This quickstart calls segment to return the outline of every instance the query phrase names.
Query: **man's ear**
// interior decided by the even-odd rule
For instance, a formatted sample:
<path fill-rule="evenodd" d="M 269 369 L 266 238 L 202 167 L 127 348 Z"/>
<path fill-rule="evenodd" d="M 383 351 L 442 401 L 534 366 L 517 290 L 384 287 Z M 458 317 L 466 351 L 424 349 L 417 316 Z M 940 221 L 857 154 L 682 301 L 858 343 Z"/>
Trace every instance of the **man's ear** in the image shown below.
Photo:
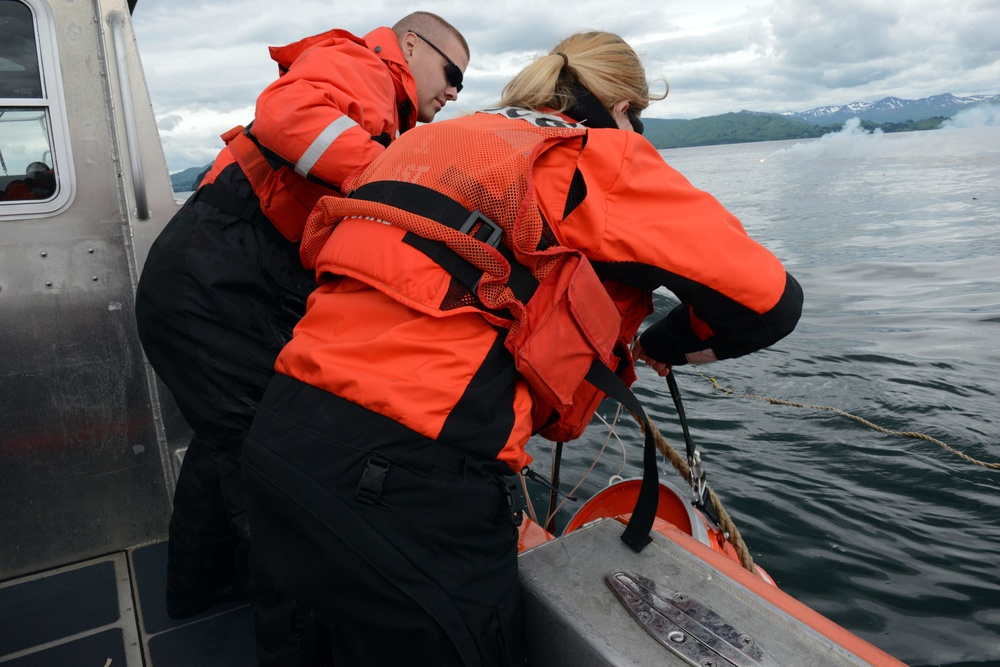
<path fill-rule="evenodd" d="M 413 50 L 418 40 L 417 36 L 411 32 L 407 32 L 400 41 L 400 45 L 405 61 L 409 62 L 413 54 Z"/>

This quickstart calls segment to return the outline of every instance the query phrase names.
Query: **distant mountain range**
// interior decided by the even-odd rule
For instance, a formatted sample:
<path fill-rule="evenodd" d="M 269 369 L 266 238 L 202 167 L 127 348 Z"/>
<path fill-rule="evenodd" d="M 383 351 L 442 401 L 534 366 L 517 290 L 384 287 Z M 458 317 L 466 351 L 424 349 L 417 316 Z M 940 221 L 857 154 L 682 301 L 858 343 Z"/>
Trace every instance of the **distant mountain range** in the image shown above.
<path fill-rule="evenodd" d="M 966 109 L 987 104 L 1000 105 L 1000 95 L 983 95 L 960 97 L 947 93 L 915 100 L 887 97 L 876 102 L 854 102 L 849 104 L 821 107 L 801 112 L 771 113 L 746 110 L 688 120 L 644 118 L 645 135 L 656 148 L 661 149 L 763 141 L 812 138 L 840 130 L 845 122 L 853 118 L 860 118 L 862 127 L 868 131 L 878 128 L 885 132 L 894 132 L 936 129 L 945 120 Z M 175 193 L 194 190 L 210 164 L 170 174 Z"/>
<path fill-rule="evenodd" d="M 978 104 L 1000 104 L 1000 95 L 983 95 L 960 97 L 948 93 L 915 100 L 890 97 L 874 102 L 855 102 L 843 105 L 821 107 L 802 112 L 786 112 L 779 115 L 815 124 L 843 123 L 855 117 L 877 123 L 915 121 L 936 116 L 950 117 L 961 111 Z"/>
<path fill-rule="evenodd" d="M 948 93 L 915 100 L 888 97 L 876 102 L 855 102 L 850 104 L 822 107 L 802 112 L 771 113 L 765 112 L 743 111 L 687 120 L 644 118 L 646 129 L 645 135 L 656 148 L 663 149 L 736 143 L 814 138 L 841 130 L 844 123 L 853 118 L 859 118 L 863 129 L 870 132 L 878 128 L 886 133 L 908 131 L 938 129 L 944 121 L 960 112 L 978 105 L 1000 105 L 1000 95 L 986 95 L 957 97 Z"/>

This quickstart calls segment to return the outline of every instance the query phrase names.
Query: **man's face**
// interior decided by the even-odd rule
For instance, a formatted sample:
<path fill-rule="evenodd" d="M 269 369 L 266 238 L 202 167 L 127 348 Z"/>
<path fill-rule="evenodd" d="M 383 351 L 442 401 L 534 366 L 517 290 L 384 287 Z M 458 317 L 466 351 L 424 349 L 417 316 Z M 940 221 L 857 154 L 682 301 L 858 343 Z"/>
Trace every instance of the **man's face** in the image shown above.
<path fill-rule="evenodd" d="M 421 122 L 431 122 L 448 101 L 456 100 L 459 92 L 456 83 L 455 68 L 463 74 L 469 62 L 459 40 L 449 33 L 443 32 L 427 37 L 434 41 L 429 42 L 423 37 L 411 32 L 404 37 L 403 48 L 409 67 L 416 83 L 417 93 L 417 119 Z"/>

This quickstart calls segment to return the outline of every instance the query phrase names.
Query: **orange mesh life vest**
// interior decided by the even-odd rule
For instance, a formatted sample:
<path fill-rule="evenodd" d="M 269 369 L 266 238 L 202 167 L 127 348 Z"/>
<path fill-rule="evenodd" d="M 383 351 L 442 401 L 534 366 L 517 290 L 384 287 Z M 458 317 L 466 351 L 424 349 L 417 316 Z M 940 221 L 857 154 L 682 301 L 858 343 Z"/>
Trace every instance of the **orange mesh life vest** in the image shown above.
<path fill-rule="evenodd" d="M 481 302 L 484 317 L 510 330 L 504 342 L 544 413 L 552 415 L 540 433 L 556 441 L 572 440 L 583 433 L 605 393 L 584 380 L 594 359 L 615 371 L 622 370 L 629 385 L 635 379 L 626 345 L 647 313 L 625 318 L 581 251 L 557 244 L 541 218 L 534 196 L 530 168 L 539 155 L 557 142 L 579 137 L 587 130 L 552 116 L 516 110 L 514 120 L 502 110 L 448 123 L 442 138 L 429 127 L 418 133 L 418 145 L 462 146 L 460 151 L 423 150 L 415 153 L 428 161 L 413 165 L 379 159 L 350 184 L 353 190 L 348 200 L 321 200 L 322 214 L 310 217 L 302 246 L 304 265 L 312 267 L 334 224 L 345 216 L 373 216 L 444 245 L 478 269 L 475 283 L 468 285 Z M 442 224 L 441 217 L 450 215 L 453 225 Z M 399 147 L 405 151 L 410 142 L 404 136 Z"/>

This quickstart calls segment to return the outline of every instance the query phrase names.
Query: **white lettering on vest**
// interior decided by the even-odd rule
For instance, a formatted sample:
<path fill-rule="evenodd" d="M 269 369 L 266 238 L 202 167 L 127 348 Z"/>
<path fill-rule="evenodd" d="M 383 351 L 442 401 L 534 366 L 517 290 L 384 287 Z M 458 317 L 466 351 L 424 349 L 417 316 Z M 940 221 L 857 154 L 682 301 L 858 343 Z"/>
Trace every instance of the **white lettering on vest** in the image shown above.
<path fill-rule="evenodd" d="M 583 128 L 584 126 L 578 123 L 570 122 L 558 116 L 544 113 L 527 109 L 511 107 L 495 107 L 479 111 L 478 113 L 489 113 L 503 116 L 512 119 L 519 119 L 528 121 L 539 127 L 572 128 Z"/>

